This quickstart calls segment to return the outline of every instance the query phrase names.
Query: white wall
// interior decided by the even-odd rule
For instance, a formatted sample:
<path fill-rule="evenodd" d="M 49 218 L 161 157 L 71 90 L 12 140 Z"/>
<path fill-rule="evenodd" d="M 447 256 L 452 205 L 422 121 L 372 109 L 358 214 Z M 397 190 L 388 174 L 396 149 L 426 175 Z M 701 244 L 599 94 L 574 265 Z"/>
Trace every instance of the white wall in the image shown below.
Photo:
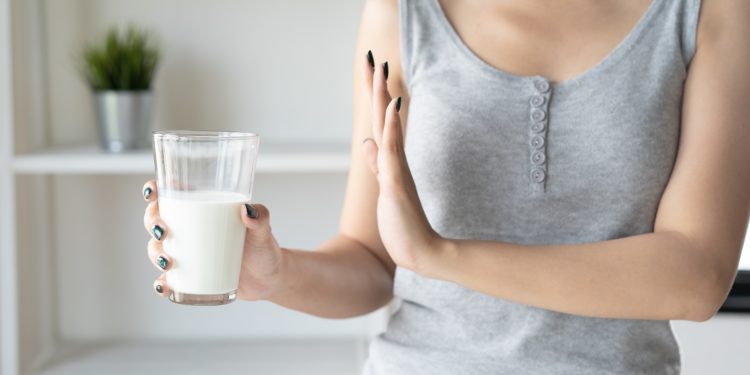
<path fill-rule="evenodd" d="M 750 374 L 750 346 L 748 342 L 750 335 L 750 314 L 729 314 L 721 313 L 708 321 L 700 323 L 683 321 L 676 321 L 672 323 L 680 348 L 683 367 L 682 375 L 710 375 Z"/>
<path fill-rule="evenodd" d="M 52 143 L 63 144 L 94 140 L 94 123 L 87 90 L 75 69 L 74 58 L 85 42 L 95 40 L 109 25 L 125 25 L 132 23 L 152 29 L 158 35 L 164 51 L 164 59 L 156 84 L 158 105 L 155 124 L 161 129 L 221 129 L 255 131 L 267 140 L 278 139 L 347 140 L 351 125 L 351 81 L 355 40 L 362 4 L 362 0 L 328 0 L 318 1 L 296 0 L 159 0 L 52 0 L 43 2 L 46 28 L 49 87 L 49 113 Z"/>
<path fill-rule="evenodd" d="M 351 128 L 351 81 L 355 38 L 363 1 L 241 0 L 17 0 L 13 1 L 14 70 L 17 146 L 23 153 L 40 148 L 95 142 L 96 135 L 89 90 L 79 75 L 76 58 L 85 44 L 98 38 L 109 26 L 134 24 L 154 31 L 163 50 L 163 60 L 156 83 L 157 98 L 156 127 L 164 129 L 217 129 L 253 131 L 262 135 L 262 142 L 283 141 L 348 142 Z M 148 237 L 141 225 L 144 206 L 140 193 L 141 184 L 152 176 L 73 176 L 20 179 L 19 187 L 26 191 L 19 198 L 19 223 L 24 229 L 20 244 L 21 268 L 23 364 L 32 360 L 27 354 L 41 352 L 49 334 L 68 340 L 320 337 L 364 336 L 371 329 L 366 318 L 337 321 L 316 318 L 267 303 L 239 303 L 217 308 L 183 307 L 158 298 L 150 288 L 157 273 L 146 257 L 145 245 Z M 312 249 L 336 232 L 346 176 L 342 174 L 260 175 L 256 179 L 254 199 L 271 207 L 274 230 L 282 246 Z M 41 278 L 33 273 L 50 268 Z"/>

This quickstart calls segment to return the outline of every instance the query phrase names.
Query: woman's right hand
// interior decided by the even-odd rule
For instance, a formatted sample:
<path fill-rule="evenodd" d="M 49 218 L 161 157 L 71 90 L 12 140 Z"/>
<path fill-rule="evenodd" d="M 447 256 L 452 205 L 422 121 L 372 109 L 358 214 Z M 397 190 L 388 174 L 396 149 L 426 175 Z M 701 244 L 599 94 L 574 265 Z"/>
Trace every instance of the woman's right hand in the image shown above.
<path fill-rule="evenodd" d="M 254 300 L 267 299 L 282 289 L 282 262 L 285 252 L 278 244 L 272 233 L 270 225 L 270 212 L 266 207 L 260 204 L 245 204 L 238 207 L 238 212 L 246 228 L 246 232 L 237 298 L 245 300 Z M 169 296 L 170 289 L 166 281 L 166 272 L 173 266 L 172 259 L 163 251 L 163 242 L 170 233 L 167 224 L 160 219 L 156 183 L 152 180 L 145 184 L 142 191 L 144 199 L 148 202 L 144 217 L 144 225 L 151 237 L 147 246 L 149 259 L 162 273 L 154 282 L 154 290 L 163 297 Z"/>

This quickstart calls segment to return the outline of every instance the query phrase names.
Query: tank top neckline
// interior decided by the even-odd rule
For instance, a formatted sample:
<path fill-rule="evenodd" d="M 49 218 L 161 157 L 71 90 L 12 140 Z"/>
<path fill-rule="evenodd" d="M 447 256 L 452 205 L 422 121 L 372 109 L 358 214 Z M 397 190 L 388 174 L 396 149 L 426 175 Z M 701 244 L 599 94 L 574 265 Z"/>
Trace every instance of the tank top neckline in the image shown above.
<path fill-rule="evenodd" d="M 482 70 L 498 78 L 510 81 L 525 81 L 542 79 L 547 81 L 557 89 L 580 82 L 611 65 L 623 59 L 643 34 L 657 13 L 659 6 L 665 2 L 658 0 L 652 0 L 641 17 L 624 38 L 601 60 L 574 76 L 555 82 L 542 75 L 518 75 L 493 66 L 481 58 L 473 51 L 466 44 L 450 22 L 441 5 L 439 0 L 427 0 L 436 16 L 438 23 L 443 27 L 449 38 L 461 54 Z"/>

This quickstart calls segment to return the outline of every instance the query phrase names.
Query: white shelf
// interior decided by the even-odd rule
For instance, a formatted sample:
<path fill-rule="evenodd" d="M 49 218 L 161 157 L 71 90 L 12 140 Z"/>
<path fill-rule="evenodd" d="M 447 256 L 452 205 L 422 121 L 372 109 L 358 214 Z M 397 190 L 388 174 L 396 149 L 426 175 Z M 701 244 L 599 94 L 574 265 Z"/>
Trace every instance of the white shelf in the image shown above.
<path fill-rule="evenodd" d="M 215 375 L 244 374 L 262 375 L 266 374 L 283 375 L 352 375 L 360 372 L 365 352 L 365 344 L 362 340 L 312 341 L 282 341 L 227 343 L 163 343 L 159 342 L 95 343 L 81 344 L 65 343 L 55 355 L 33 374 L 42 375 L 78 375 L 97 374 L 120 375 L 156 375 L 175 374 L 188 375 L 211 374 Z"/>
<path fill-rule="evenodd" d="M 95 146 L 85 146 L 51 149 L 36 153 L 16 155 L 11 162 L 13 171 L 17 174 L 154 174 L 152 150 L 143 150 L 121 153 L 108 153 Z M 257 166 L 257 173 L 303 173 L 346 172 L 349 167 L 349 145 L 342 143 L 322 143 L 318 144 L 302 143 L 261 143 Z"/>
<path fill-rule="evenodd" d="M 316 28 L 306 34 L 308 70 L 294 70 L 298 49 L 278 47 L 290 44 L 283 35 L 270 43 L 263 30 L 308 32 L 309 7 L 279 7 L 267 2 L 208 2 L 182 7 L 177 18 L 171 4 L 145 0 L 71 5 L 65 2 L 0 0 L 0 375 L 127 374 L 358 374 L 365 354 L 358 339 L 385 324 L 385 315 L 345 322 L 323 322 L 269 303 L 258 303 L 247 316 L 237 305 L 223 313 L 216 309 L 194 309 L 154 318 L 166 306 L 156 303 L 149 288 L 156 274 L 143 255 L 144 233 L 139 222 L 144 207 L 129 185 L 155 173 L 151 149 L 115 154 L 104 152 L 94 143 L 96 127 L 90 95 L 70 56 L 111 26 L 127 21 L 155 32 L 166 53 L 155 85 L 159 95 L 154 124 L 175 124 L 188 129 L 247 126 L 262 136 L 256 172 L 271 178 L 260 178 L 255 190 L 274 210 L 276 232 L 290 245 L 311 250 L 338 230 L 338 213 L 350 163 L 349 124 L 351 120 L 348 58 L 355 34 L 335 28 Z M 328 4 L 319 21 L 353 20 L 340 26 L 356 31 L 360 3 L 338 0 Z M 234 35 L 251 36 L 253 48 L 235 48 Z M 110 268 L 93 266 L 79 272 L 90 259 L 98 258 Z M 322 50 L 310 44 L 323 39 L 336 48 Z M 335 337 L 351 338 L 349 343 L 327 341 Z M 193 19 L 215 20 L 194 27 Z M 87 289 L 81 293 L 72 292 L 80 282 Z M 181 340 L 188 336 L 192 343 L 154 340 Z M 220 323 L 208 324 L 218 314 L 222 315 Z M 84 299 L 94 308 L 80 307 Z M 243 342 L 215 342 L 240 338 Z M 273 343 L 264 340 L 294 340 Z"/>

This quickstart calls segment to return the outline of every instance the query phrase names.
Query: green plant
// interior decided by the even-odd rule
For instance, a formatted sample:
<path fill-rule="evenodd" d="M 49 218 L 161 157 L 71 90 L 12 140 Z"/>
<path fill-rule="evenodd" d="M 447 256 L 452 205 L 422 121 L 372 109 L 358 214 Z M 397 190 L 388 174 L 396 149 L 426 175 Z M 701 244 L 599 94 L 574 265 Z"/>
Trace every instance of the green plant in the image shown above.
<path fill-rule="evenodd" d="M 159 50 L 149 33 L 131 26 L 122 32 L 113 27 L 108 31 L 102 40 L 97 43 L 86 46 L 82 57 L 83 63 L 82 72 L 92 89 L 98 91 L 110 90 L 127 91 L 144 91 L 150 89 L 160 58 Z"/>

